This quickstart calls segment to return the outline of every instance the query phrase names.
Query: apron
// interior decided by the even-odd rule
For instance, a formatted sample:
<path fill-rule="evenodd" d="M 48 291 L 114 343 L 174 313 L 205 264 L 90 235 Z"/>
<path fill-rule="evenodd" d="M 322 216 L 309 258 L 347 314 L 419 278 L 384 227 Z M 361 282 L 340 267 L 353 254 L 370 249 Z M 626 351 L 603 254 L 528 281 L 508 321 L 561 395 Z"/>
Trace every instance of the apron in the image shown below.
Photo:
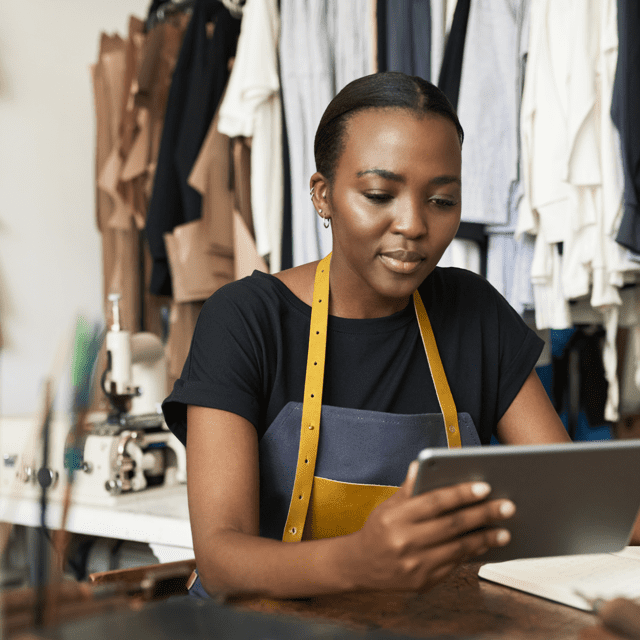
<path fill-rule="evenodd" d="M 413 293 L 413 302 L 441 413 L 411 415 L 349 409 L 322 405 L 329 299 L 330 254 L 318 264 L 314 285 L 307 364 L 303 402 L 290 402 L 280 412 L 261 439 L 259 446 L 260 474 L 260 535 L 289 542 L 346 535 L 361 529 L 373 509 L 396 492 L 404 480 L 409 465 L 423 448 L 441 447 L 480 446 L 480 439 L 469 413 L 458 413 L 446 378 L 429 319 L 418 291 Z M 206 594 L 197 578 L 189 592 L 198 595 Z"/>

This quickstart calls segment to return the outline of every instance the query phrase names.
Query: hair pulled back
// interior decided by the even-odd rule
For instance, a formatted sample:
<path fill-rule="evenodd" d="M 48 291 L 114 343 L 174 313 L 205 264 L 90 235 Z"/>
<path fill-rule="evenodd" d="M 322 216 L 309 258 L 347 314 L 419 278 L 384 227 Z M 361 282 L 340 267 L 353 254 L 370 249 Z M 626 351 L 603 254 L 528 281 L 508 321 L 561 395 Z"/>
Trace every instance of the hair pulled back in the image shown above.
<path fill-rule="evenodd" d="M 384 72 L 361 77 L 346 85 L 329 104 L 322 117 L 315 136 L 314 151 L 317 170 L 332 184 L 336 167 L 345 145 L 346 125 L 350 118 L 359 111 L 378 108 L 385 109 L 397 108 L 406 109 L 418 115 L 434 114 L 448 118 L 455 126 L 462 145 L 464 133 L 453 107 L 443 92 L 431 83 L 417 76 L 410 76 L 400 72 Z"/>

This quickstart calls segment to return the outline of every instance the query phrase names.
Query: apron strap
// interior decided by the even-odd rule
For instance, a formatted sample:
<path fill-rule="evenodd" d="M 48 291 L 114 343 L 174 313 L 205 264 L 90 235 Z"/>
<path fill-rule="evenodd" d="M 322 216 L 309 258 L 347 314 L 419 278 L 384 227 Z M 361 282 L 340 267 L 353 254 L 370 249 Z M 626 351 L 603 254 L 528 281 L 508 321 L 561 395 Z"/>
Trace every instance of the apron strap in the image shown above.
<path fill-rule="evenodd" d="M 299 450 L 296 473 L 289 511 L 282 540 L 288 542 L 301 541 L 313 483 L 319 437 L 325 362 L 329 301 L 329 282 L 330 252 L 317 266 L 314 284 L 306 374 L 305 381 Z"/>
<path fill-rule="evenodd" d="M 413 301 L 423 343 L 436 392 L 443 416 L 446 435 L 449 448 L 461 448 L 461 439 L 458 422 L 457 410 L 446 376 L 439 353 L 430 321 L 422 300 L 417 289 L 413 295 Z"/>
<path fill-rule="evenodd" d="M 287 519 L 282 539 L 286 542 L 296 542 L 302 539 L 313 483 L 318 446 L 322 403 L 328 319 L 330 252 L 317 266 L 314 284 L 308 353 L 307 360 L 299 450 L 295 480 Z M 461 447 L 461 441 L 456 408 L 439 354 L 431 325 L 426 310 L 417 289 L 413 295 L 414 304 L 421 335 L 439 403 L 444 417 L 445 430 L 449 448 Z"/>

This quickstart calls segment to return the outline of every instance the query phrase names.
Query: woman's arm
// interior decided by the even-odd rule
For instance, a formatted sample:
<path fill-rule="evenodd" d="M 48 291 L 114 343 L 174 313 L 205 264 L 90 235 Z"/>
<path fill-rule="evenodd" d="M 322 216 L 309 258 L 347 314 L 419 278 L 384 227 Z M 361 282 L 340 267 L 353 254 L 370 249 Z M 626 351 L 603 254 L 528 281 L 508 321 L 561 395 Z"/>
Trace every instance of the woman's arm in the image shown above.
<path fill-rule="evenodd" d="M 498 523 L 513 515 L 513 506 L 506 500 L 482 501 L 490 491 L 484 483 L 467 483 L 411 497 L 418 465 L 413 464 L 401 489 L 372 512 L 363 529 L 351 535 L 322 540 L 288 543 L 259 537 L 259 499 L 258 446 L 255 428 L 245 419 L 228 412 L 189 405 L 187 449 L 189 507 L 195 554 L 202 584 L 209 593 L 262 594 L 274 597 L 298 597 L 365 589 L 426 589 L 442 579 L 459 563 L 494 547 L 506 544 L 510 536 L 501 528 L 478 529 Z"/>
<path fill-rule="evenodd" d="M 570 442 L 570 438 L 563 424 L 553 406 L 534 368 L 529 376 L 506 412 L 497 425 L 497 436 L 502 444 L 540 444 Z"/>

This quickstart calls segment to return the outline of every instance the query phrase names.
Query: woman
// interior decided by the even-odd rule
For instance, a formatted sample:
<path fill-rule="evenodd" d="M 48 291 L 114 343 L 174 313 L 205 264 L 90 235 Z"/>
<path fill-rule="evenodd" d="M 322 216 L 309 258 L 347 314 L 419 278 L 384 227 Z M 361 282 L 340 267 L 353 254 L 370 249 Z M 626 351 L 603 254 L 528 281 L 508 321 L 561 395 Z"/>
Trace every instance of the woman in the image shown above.
<path fill-rule="evenodd" d="M 504 524 L 516 509 L 510 501 L 487 499 L 491 488 L 483 483 L 467 483 L 411 497 L 417 465 L 411 463 L 423 447 L 488 443 L 493 432 L 504 443 L 530 444 L 568 441 L 568 437 L 534 370 L 543 343 L 485 280 L 464 270 L 435 268 L 459 227 L 462 129 L 448 99 L 429 82 L 397 73 L 381 73 L 356 80 L 340 92 L 328 107 L 317 130 L 315 145 L 317 171 L 309 180 L 312 203 L 333 234 L 333 253 L 320 262 L 300 266 L 272 276 L 258 273 L 216 291 L 203 308 L 183 374 L 163 407 L 168 425 L 187 445 L 189 509 L 200 584 L 207 593 L 259 593 L 277 597 L 297 597 L 359 589 L 425 589 L 444 578 L 457 564 L 510 540 Z"/>

